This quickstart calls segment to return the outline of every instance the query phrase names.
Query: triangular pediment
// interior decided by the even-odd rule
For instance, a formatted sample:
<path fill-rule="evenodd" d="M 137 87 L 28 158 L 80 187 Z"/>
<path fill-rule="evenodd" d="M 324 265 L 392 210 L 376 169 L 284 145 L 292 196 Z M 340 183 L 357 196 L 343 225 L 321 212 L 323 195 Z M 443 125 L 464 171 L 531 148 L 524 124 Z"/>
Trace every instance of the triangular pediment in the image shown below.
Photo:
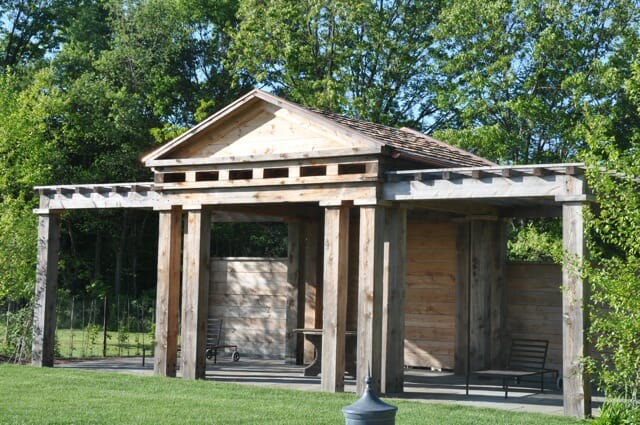
<path fill-rule="evenodd" d="M 380 152 L 382 145 L 329 121 L 314 112 L 259 91 L 254 91 L 169 143 L 147 156 L 144 160 L 147 165 L 179 163 L 230 162 L 251 159 L 269 160 L 290 159 L 324 155 L 344 155 L 347 151 L 355 154 Z"/>

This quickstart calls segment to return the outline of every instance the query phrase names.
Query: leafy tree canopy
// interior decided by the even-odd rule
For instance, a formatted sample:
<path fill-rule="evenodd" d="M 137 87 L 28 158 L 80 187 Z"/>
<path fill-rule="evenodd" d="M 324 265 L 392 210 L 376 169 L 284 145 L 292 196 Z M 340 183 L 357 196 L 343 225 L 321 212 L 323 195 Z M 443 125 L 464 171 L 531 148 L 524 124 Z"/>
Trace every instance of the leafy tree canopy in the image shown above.
<path fill-rule="evenodd" d="M 574 160 L 581 149 L 585 148 L 584 140 L 576 129 L 585 119 L 581 105 L 600 97 L 597 78 L 603 70 L 615 65 L 620 51 L 625 51 L 625 44 L 638 34 L 638 10 L 636 2 L 624 0 L 567 1 L 494 1 L 465 0 L 453 2 L 443 12 L 435 32 L 436 44 L 434 51 L 436 65 L 433 69 L 438 78 L 437 97 L 444 125 L 438 134 L 442 138 L 502 163 L 542 163 Z"/>
<path fill-rule="evenodd" d="M 282 96 L 303 104 L 389 125 L 410 124 L 419 127 L 434 111 L 432 81 L 426 71 L 431 61 L 427 51 L 432 42 L 432 31 L 442 4 L 438 1 L 338 1 L 328 2 L 316 0 L 295 1 L 279 0 L 266 2 L 259 0 L 242 1 L 238 13 L 240 21 L 239 31 L 234 35 L 233 59 L 238 74 L 247 73 L 259 83 Z"/>

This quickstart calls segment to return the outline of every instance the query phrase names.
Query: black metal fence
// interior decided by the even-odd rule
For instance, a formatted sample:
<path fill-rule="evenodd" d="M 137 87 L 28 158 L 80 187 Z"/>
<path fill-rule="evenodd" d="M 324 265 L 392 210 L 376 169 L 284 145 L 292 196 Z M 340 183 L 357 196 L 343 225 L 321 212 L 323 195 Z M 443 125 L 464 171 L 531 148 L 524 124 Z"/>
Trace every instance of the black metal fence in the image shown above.
<path fill-rule="evenodd" d="M 154 300 L 148 297 L 133 298 L 122 296 L 95 298 L 72 296 L 60 290 L 56 306 L 57 321 L 54 354 L 57 358 L 78 358 L 122 356 L 152 356 L 155 330 Z M 0 306 L 0 353 L 7 361 L 20 362 L 30 358 L 33 315 L 33 306 L 8 302 Z"/>
<path fill-rule="evenodd" d="M 102 299 L 92 299 L 70 296 L 59 296 L 57 305 L 56 356 L 64 358 L 74 358 L 119 356 L 133 356 L 150 355 L 153 347 L 155 317 L 154 316 L 154 301 L 145 297 L 134 299 L 126 296 L 106 297 Z"/>

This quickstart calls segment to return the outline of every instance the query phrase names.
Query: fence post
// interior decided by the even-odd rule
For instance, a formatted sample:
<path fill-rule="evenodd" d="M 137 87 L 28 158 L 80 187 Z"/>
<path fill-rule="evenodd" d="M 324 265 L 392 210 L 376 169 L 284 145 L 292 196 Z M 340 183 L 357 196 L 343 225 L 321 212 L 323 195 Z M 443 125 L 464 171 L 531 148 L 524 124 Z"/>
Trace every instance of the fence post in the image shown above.
<path fill-rule="evenodd" d="M 107 298 L 106 294 L 104 298 L 103 317 L 103 357 L 107 357 L 107 315 L 108 309 Z"/>

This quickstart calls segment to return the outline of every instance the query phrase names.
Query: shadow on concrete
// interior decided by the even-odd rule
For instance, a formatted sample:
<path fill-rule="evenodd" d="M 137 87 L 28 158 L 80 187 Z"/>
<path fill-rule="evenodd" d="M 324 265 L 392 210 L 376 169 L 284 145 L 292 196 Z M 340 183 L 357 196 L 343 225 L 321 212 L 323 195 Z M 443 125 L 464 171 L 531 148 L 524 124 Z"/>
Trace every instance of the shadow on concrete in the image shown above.
<path fill-rule="evenodd" d="M 408 368 L 405 372 L 404 394 L 387 394 L 385 398 L 411 400 L 447 404 L 454 404 L 517 411 L 563 415 L 562 392 L 551 379 L 545 382 L 545 390 L 542 394 L 539 390 L 539 381 L 531 382 L 522 382 L 509 387 L 509 397 L 505 398 L 500 381 L 474 378 L 471 382 L 469 396 L 465 390 L 465 377 L 454 373 Z M 238 363 L 226 358 L 219 358 L 217 363 L 207 362 L 206 379 L 218 382 L 230 382 L 242 384 L 311 391 L 320 391 L 320 376 L 310 377 L 303 376 L 304 366 L 284 364 L 282 360 L 269 360 L 248 358 L 244 357 Z M 153 375 L 153 358 L 146 358 L 143 366 L 141 357 L 132 357 L 56 362 L 56 367 L 67 367 L 76 369 Z M 355 392 L 356 380 L 346 375 L 345 380 L 345 392 Z M 596 414 L 603 398 L 595 396 L 593 402 Z"/>

